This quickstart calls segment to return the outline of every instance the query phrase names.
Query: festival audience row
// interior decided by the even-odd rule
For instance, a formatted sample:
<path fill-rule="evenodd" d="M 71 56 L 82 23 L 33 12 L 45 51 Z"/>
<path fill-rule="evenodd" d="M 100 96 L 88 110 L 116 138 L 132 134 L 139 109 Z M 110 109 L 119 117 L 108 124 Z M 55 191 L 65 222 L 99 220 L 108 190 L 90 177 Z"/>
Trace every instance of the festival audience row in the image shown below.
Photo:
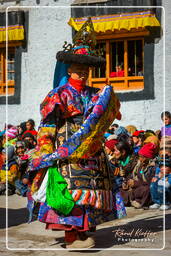
<path fill-rule="evenodd" d="M 104 135 L 104 149 L 109 160 L 112 175 L 113 189 L 118 188 L 124 200 L 125 206 L 130 207 L 148 209 L 167 209 L 171 208 L 171 113 L 166 111 L 161 114 L 161 118 L 164 124 L 161 130 L 156 131 L 150 130 L 138 130 L 136 126 L 131 125 L 124 127 L 114 123 Z M 35 125 L 34 120 L 30 119 L 28 121 L 24 122 L 17 126 L 14 126 L 10 124 L 5 126 L 4 130 L 0 134 L 0 195 L 6 194 L 11 195 L 15 193 L 21 196 L 26 196 L 29 189 L 30 176 L 27 170 L 29 159 L 29 152 L 35 148 L 37 143 L 37 132 L 35 129 Z M 6 177 L 8 181 L 8 187 L 6 187 Z M 8 176 L 6 174 L 8 170 Z"/>

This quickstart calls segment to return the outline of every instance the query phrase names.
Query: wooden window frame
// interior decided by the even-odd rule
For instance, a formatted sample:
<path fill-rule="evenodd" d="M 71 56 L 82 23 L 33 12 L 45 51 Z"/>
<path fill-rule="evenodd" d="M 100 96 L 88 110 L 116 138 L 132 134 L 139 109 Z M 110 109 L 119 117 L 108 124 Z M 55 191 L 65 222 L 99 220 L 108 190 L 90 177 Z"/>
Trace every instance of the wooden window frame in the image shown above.
<path fill-rule="evenodd" d="M 15 93 L 15 77 L 14 80 L 8 80 L 8 82 L 6 82 L 6 76 L 7 78 L 8 74 L 6 74 L 7 61 L 6 54 L 6 45 L 4 43 L 0 43 L 0 57 L 1 73 L 2 73 L 0 79 L 1 77 L 0 84 L 0 96 L 5 96 L 6 94 L 6 89 L 8 90 L 7 93 L 8 96 L 13 96 Z M 16 43 L 11 42 L 9 43 L 8 44 L 8 53 L 13 53 L 15 56 L 15 53 L 16 47 L 21 45 L 21 42 L 14 42 Z M 15 73 L 15 66 L 14 67 L 14 75 Z M 15 65 L 15 61 L 14 64 Z"/>
<path fill-rule="evenodd" d="M 106 77 L 102 78 L 94 78 L 92 77 L 93 71 L 92 73 L 92 68 L 90 69 L 89 82 L 89 86 L 95 87 L 102 88 L 106 83 L 111 84 L 116 92 L 131 91 L 139 91 L 144 89 L 144 76 L 128 76 L 128 52 L 127 47 L 128 43 L 126 43 L 130 40 L 142 40 L 143 48 L 142 54 L 144 60 L 144 38 L 149 35 L 149 31 L 148 31 L 144 29 L 144 30 L 125 33 L 125 32 L 121 31 L 118 33 L 113 33 L 97 35 L 96 38 L 97 38 L 97 42 L 106 42 Z M 123 77 L 109 77 L 110 71 L 110 44 L 111 40 L 118 41 L 124 41 L 124 68 L 125 76 Z"/>

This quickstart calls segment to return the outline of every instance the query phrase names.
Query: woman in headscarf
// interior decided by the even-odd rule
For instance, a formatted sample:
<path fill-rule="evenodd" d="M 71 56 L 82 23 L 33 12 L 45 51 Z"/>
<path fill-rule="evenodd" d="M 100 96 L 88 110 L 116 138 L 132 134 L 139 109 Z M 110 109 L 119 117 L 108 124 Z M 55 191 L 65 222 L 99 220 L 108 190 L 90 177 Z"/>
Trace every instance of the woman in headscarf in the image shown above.
<path fill-rule="evenodd" d="M 11 195 L 15 193 L 15 181 L 19 176 L 19 170 L 18 165 L 15 158 L 15 149 L 13 146 L 9 146 L 2 150 L 3 163 L 4 162 L 0 171 L 0 194 L 6 194 L 7 192 L 5 191 L 9 190 L 8 191 L 8 195 Z M 6 172 L 8 172 L 8 187 L 6 187 Z M 6 157 L 7 155 L 7 159 Z"/>

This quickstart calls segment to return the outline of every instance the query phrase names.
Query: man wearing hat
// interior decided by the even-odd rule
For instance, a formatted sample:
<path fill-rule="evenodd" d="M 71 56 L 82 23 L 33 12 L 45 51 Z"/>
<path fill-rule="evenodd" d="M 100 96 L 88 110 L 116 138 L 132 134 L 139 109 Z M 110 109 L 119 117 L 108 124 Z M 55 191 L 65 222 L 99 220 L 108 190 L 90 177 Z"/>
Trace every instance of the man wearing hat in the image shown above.
<path fill-rule="evenodd" d="M 51 192 L 46 194 L 46 201 L 41 204 L 39 211 L 39 220 L 46 223 L 46 229 L 59 230 L 65 230 L 65 238 L 66 248 L 89 248 L 94 246 L 96 241 L 91 237 L 87 237 L 85 231 L 95 231 L 96 225 L 105 221 L 109 215 L 113 213 L 115 205 L 110 182 L 110 172 L 107 166 L 107 160 L 102 149 L 103 135 L 115 118 L 120 115 L 119 110 L 120 104 L 113 92 L 112 87 L 106 86 L 102 92 L 98 93 L 99 89 L 90 87 L 86 85 L 89 74 L 89 67 L 99 67 L 105 64 L 105 60 L 94 52 L 94 40 L 92 36 L 92 30 L 93 26 L 90 18 L 83 26 L 74 39 L 74 45 L 65 45 L 64 50 L 57 53 L 57 62 L 54 81 L 54 88 L 46 97 L 41 106 L 41 110 L 42 120 L 39 129 L 37 138 L 38 142 L 36 149 L 32 157 L 32 161 L 30 165 L 30 171 L 38 170 L 31 189 L 31 193 L 35 194 L 35 182 L 48 171 L 47 191 Z M 61 185 L 60 181 L 56 190 L 49 186 L 49 180 L 53 181 L 57 184 L 53 179 L 58 176 L 65 186 L 61 194 L 61 198 L 66 202 L 65 205 L 52 206 L 49 195 L 56 191 L 59 197 L 53 200 L 57 205 L 60 198 L 58 189 Z M 119 216 L 125 215 L 124 206 L 120 208 Z M 116 204 L 121 200 L 117 194 Z"/>

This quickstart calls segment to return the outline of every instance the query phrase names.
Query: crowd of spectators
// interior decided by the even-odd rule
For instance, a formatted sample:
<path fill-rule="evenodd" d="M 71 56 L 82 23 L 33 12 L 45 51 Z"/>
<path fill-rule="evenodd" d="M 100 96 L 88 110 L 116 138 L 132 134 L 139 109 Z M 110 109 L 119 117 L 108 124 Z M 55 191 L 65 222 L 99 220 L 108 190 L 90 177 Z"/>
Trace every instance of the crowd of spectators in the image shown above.
<path fill-rule="evenodd" d="M 104 149 L 109 161 L 112 175 L 113 186 L 119 187 L 120 192 L 124 200 L 125 206 L 130 207 L 148 209 L 167 209 L 171 208 L 171 113 L 166 111 L 161 114 L 161 118 L 163 121 L 163 125 L 161 129 L 156 131 L 150 130 L 143 130 L 131 125 L 124 127 L 115 123 L 111 125 L 109 129 L 104 135 Z M 28 171 L 29 153 L 37 146 L 37 133 L 34 120 L 30 119 L 17 126 L 11 125 L 12 124 L 5 125 L 4 130 L 0 132 L 0 195 L 6 194 L 11 195 L 15 193 L 21 196 L 26 196 L 29 189 L 30 176 Z M 9 181 L 6 183 L 6 178 Z M 163 195 L 165 192 L 165 198 Z"/>

